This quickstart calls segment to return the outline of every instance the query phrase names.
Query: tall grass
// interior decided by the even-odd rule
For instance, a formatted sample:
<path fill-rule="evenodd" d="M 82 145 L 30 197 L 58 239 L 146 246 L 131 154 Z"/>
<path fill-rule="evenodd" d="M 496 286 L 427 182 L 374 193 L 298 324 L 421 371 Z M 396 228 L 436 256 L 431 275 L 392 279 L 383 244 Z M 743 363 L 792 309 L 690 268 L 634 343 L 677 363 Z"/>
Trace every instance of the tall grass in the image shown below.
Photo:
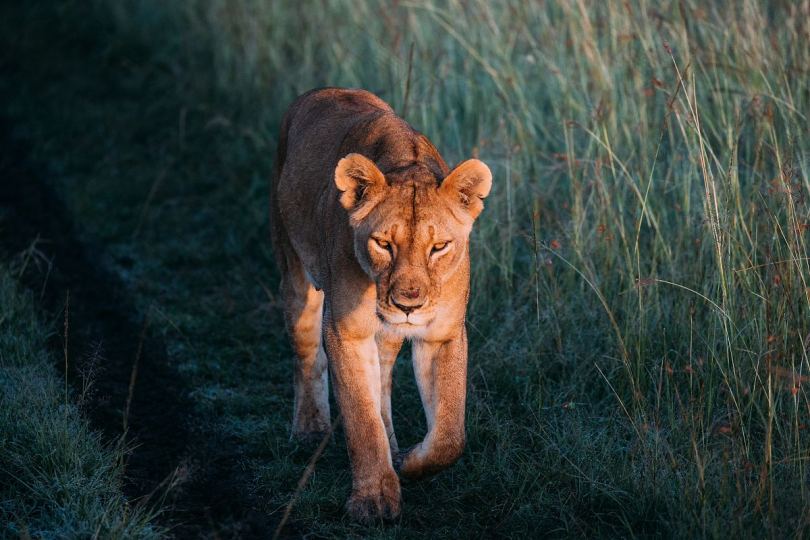
<path fill-rule="evenodd" d="M 280 115 L 296 95 L 315 86 L 355 86 L 375 91 L 435 143 L 450 163 L 476 154 L 493 168 L 495 185 L 473 238 L 473 291 L 469 307 L 470 359 L 469 449 L 462 464 L 444 475 L 447 485 L 420 488 L 420 498 L 443 492 L 446 507 L 415 509 L 405 493 L 406 534 L 428 526 L 449 535 L 465 530 L 508 535 L 541 530 L 549 534 L 774 535 L 807 535 L 809 526 L 810 302 L 808 245 L 810 178 L 810 2 L 743 0 L 733 5 L 690 1 L 522 2 L 514 1 L 378 2 L 373 0 L 275 3 L 240 0 L 191 0 L 181 3 L 96 0 L 112 17 L 106 53 L 113 60 L 124 50 L 179 111 L 170 135 L 177 162 L 203 162 L 205 133 L 220 132 L 217 158 L 236 201 L 240 175 L 269 174 Z M 347 532 L 319 514 L 319 505 L 337 496 L 316 478 L 293 516 L 305 528 L 333 535 Z M 286 473 L 266 467 L 258 479 L 271 492 Z M 149 218 L 153 229 L 175 211 L 176 202 L 167 202 Z M 265 197 L 267 177 L 249 179 L 252 193 Z M 265 200 L 249 202 L 250 211 L 264 219 Z M 82 210 L 93 192 L 71 194 Z M 137 247 L 153 257 L 159 248 Z M 241 167 L 231 177 L 227 165 Z"/>

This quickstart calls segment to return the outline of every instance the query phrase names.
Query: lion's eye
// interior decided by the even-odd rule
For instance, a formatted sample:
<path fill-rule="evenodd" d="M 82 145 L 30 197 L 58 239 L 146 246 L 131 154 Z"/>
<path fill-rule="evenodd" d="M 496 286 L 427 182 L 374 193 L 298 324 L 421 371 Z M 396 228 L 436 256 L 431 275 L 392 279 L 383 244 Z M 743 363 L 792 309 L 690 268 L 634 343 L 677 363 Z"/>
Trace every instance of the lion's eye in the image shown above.
<path fill-rule="evenodd" d="M 390 252 L 392 250 L 390 242 L 387 241 L 379 238 L 373 238 L 374 242 L 381 248 Z"/>
<path fill-rule="evenodd" d="M 449 242 L 440 242 L 435 244 L 434 244 L 431 251 L 432 255 L 442 251 L 446 249 L 449 244 Z"/>

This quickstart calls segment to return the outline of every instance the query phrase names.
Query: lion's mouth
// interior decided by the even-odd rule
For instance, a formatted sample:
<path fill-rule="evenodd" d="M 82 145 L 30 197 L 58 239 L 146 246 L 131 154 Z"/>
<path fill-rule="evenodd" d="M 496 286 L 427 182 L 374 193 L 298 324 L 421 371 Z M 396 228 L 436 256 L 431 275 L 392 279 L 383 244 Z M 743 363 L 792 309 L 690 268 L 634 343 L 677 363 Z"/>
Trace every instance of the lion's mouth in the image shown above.
<path fill-rule="evenodd" d="M 415 311 L 408 313 L 398 310 L 385 309 L 379 306 L 377 312 L 379 317 L 384 323 L 392 325 L 415 326 L 425 326 L 433 319 L 433 313 L 422 311 Z"/>

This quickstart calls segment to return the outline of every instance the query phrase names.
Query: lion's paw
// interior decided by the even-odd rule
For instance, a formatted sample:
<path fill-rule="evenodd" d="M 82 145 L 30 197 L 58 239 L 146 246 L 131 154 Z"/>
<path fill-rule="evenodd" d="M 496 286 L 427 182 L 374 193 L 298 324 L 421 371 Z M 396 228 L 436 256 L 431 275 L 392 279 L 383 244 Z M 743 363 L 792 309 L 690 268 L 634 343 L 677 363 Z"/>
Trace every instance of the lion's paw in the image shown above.
<path fill-rule="evenodd" d="M 397 473 L 401 473 L 404 463 L 406 459 L 411 452 L 417 446 L 412 446 L 400 451 L 395 453 L 392 460 L 394 469 Z"/>
<path fill-rule="evenodd" d="M 378 522 L 382 520 L 387 521 L 395 519 L 400 513 L 401 507 L 401 499 L 399 481 L 396 475 L 392 472 L 384 476 L 375 488 L 367 489 L 359 489 L 354 491 L 347 502 L 346 507 L 348 513 L 354 520 L 368 524 Z"/>
<path fill-rule="evenodd" d="M 331 426 L 328 416 L 321 414 L 298 414 L 294 420 L 292 431 L 292 438 L 300 443 L 307 445 L 317 445 L 331 432 Z"/>

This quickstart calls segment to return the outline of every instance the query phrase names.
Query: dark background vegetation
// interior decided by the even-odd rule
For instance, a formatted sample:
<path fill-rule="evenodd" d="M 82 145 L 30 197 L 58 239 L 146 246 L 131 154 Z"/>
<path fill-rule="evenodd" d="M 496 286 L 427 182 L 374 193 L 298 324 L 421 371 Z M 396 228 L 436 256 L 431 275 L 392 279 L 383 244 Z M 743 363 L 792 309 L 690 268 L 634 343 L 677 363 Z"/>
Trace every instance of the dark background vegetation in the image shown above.
<path fill-rule="evenodd" d="M 0 211 L 0 522 L 7 537 L 271 537 L 291 501 L 295 503 L 281 535 L 412 537 L 548 536 L 803 537 L 810 526 L 810 395 L 810 268 L 808 264 L 810 115 L 810 3 L 747 0 L 734 4 L 691 2 L 504 2 L 251 1 L 53 0 L 0 7 L 2 152 Z M 288 439 L 292 407 L 291 353 L 283 328 L 267 222 L 268 189 L 280 116 L 297 93 L 322 85 L 357 86 L 376 92 L 436 144 L 451 164 L 476 154 L 493 168 L 494 188 L 473 237 L 473 290 L 469 310 L 468 449 L 454 468 L 424 482 L 403 484 L 404 513 L 394 524 L 368 528 L 350 522 L 342 508 L 351 483 L 342 433 L 327 447 L 302 491 L 295 491 L 313 451 Z M 395 371 L 394 422 L 403 446 L 419 441 L 425 424 L 405 354 Z"/>

